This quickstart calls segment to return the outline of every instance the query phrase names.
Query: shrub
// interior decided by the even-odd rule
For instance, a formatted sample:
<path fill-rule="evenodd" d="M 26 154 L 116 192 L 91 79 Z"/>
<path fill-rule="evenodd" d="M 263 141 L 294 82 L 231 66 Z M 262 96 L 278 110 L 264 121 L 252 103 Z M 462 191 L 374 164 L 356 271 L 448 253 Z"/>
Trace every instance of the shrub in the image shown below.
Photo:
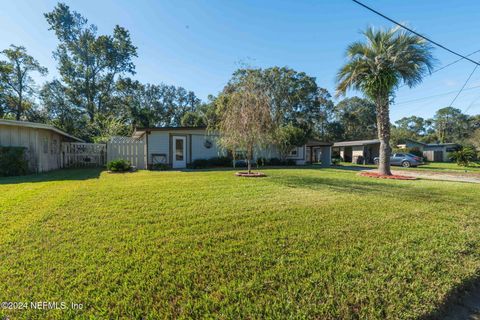
<path fill-rule="evenodd" d="M 288 159 L 285 161 L 285 165 L 290 166 L 294 166 L 296 165 L 296 161 L 292 159 Z"/>
<path fill-rule="evenodd" d="M 212 166 L 217 167 L 231 167 L 232 165 L 232 159 L 228 157 L 224 156 L 219 156 L 221 157 L 215 157 L 211 158 L 208 160 Z"/>
<path fill-rule="evenodd" d="M 263 166 L 268 165 L 268 159 L 264 158 L 265 157 L 260 157 L 259 159 L 258 157 L 256 161 L 257 165 L 258 166 Z"/>
<path fill-rule="evenodd" d="M 232 165 L 232 161 L 229 157 L 225 157 L 221 156 L 223 157 L 214 157 L 207 159 L 196 159 L 191 163 L 189 167 L 193 169 L 209 168 L 216 167 L 231 167 Z"/>
<path fill-rule="evenodd" d="M 283 165 L 283 163 L 281 159 L 277 158 L 273 157 L 275 158 L 270 158 L 266 164 L 266 165 L 275 166 L 279 166 Z"/>
<path fill-rule="evenodd" d="M 341 163 L 339 162 L 342 162 L 342 160 L 339 156 L 338 158 L 336 157 L 337 158 L 333 158 L 332 157 L 331 162 L 333 165 L 337 165 Z"/>
<path fill-rule="evenodd" d="M 277 158 L 273 157 L 275 158 L 265 159 L 267 158 L 258 158 L 257 161 L 256 160 L 258 166 L 292 166 L 296 165 L 296 161 L 293 159 L 288 159 L 284 160 Z"/>
<path fill-rule="evenodd" d="M 209 161 L 206 159 L 195 159 L 190 165 L 191 168 L 193 169 L 197 169 L 208 168 L 209 166 Z"/>
<path fill-rule="evenodd" d="M 235 167 L 247 167 L 247 161 L 245 160 L 235 160 Z"/>
<path fill-rule="evenodd" d="M 110 161 L 107 165 L 107 169 L 113 172 L 125 172 L 130 170 L 131 168 L 131 164 L 129 161 L 122 159 L 117 159 L 119 160 L 114 160 Z"/>
<path fill-rule="evenodd" d="M 167 164 L 163 163 L 155 163 L 157 164 L 153 164 L 152 169 L 155 170 L 164 171 L 169 169 L 170 168 Z"/>
<path fill-rule="evenodd" d="M 449 155 L 451 160 L 456 162 L 459 166 L 467 166 L 472 162 L 476 160 L 476 153 L 474 148 L 470 147 L 463 147 L 458 150 L 450 153 Z"/>
<path fill-rule="evenodd" d="M 28 162 L 26 159 L 26 148 L 22 147 L 0 147 L 0 176 L 11 176 L 22 175 L 28 173 Z"/>

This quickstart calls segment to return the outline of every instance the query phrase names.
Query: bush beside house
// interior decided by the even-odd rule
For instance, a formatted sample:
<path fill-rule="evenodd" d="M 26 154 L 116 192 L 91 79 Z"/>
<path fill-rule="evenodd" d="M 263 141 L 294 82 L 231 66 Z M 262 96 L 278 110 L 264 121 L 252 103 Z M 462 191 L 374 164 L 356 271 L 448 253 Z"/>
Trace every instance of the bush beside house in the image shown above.
<path fill-rule="evenodd" d="M 131 163 L 128 161 L 123 159 L 119 159 L 117 160 L 113 160 L 108 163 L 107 164 L 107 169 L 112 172 L 126 172 L 131 170 Z"/>
<path fill-rule="evenodd" d="M 449 155 L 451 160 L 456 162 L 458 166 L 469 166 L 473 161 L 474 163 L 477 159 L 477 155 L 475 150 L 473 147 L 465 146 L 458 150 L 450 153 Z"/>
<path fill-rule="evenodd" d="M 211 157 L 213 158 L 205 159 L 197 159 L 192 162 L 189 167 L 192 169 L 215 168 L 213 167 L 231 167 L 232 165 L 232 159 L 228 157 Z"/>
<path fill-rule="evenodd" d="M 22 147 L 0 147 L 0 176 L 13 176 L 22 175 L 28 173 L 28 162 L 26 159 L 26 148 Z"/>

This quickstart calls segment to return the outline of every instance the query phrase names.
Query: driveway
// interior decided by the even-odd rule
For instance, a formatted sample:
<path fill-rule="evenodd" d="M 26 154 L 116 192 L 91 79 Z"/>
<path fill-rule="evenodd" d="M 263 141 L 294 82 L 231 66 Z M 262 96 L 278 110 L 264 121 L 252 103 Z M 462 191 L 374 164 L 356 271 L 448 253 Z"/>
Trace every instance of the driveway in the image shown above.
<path fill-rule="evenodd" d="M 392 170 L 393 175 L 401 175 L 419 178 L 424 179 L 435 180 L 450 181 L 461 182 L 476 183 L 480 183 L 480 174 L 476 173 L 450 172 L 421 171 L 413 169 L 409 169 L 405 170 Z M 369 169 L 363 171 L 372 172 L 376 172 L 378 169 Z"/>

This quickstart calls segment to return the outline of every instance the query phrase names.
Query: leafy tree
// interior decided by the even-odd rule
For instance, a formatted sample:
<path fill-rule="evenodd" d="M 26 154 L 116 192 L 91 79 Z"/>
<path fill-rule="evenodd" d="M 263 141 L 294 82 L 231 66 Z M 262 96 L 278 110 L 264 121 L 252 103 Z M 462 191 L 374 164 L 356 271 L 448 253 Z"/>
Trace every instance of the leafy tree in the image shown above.
<path fill-rule="evenodd" d="M 274 132 L 274 137 L 273 135 L 272 140 L 275 144 L 280 155 L 282 160 L 285 160 L 292 150 L 294 148 L 298 146 L 304 145 L 307 141 L 307 139 L 304 132 L 301 128 L 297 127 L 292 124 L 282 126 L 278 127 Z"/>
<path fill-rule="evenodd" d="M 468 136 L 471 132 L 469 120 L 468 116 L 462 113 L 461 110 L 451 107 L 445 107 L 437 111 L 433 119 L 433 124 L 437 137 L 441 143 L 456 141 L 454 142 L 463 142 Z"/>
<path fill-rule="evenodd" d="M 343 126 L 339 121 L 335 120 L 331 121 L 329 121 L 325 127 L 326 128 L 325 133 L 325 135 L 323 139 L 325 141 L 336 141 L 345 140 L 345 131 Z"/>
<path fill-rule="evenodd" d="M 201 127 L 205 126 L 205 122 L 203 118 L 200 113 L 196 112 L 188 111 L 182 117 L 181 122 L 181 126 L 188 127 Z"/>
<path fill-rule="evenodd" d="M 250 73 L 245 77 L 243 77 L 241 82 L 237 82 L 235 86 L 230 85 L 224 91 L 218 99 L 218 111 L 219 122 L 213 129 L 217 130 L 220 134 L 218 141 L 220 146 L 235 153 L 240 150 L 245 153 L 248 167 L 248 172 L 251 173 L 251 161 L 254 157 L 254 153 L 257 148 L 265 146 L 270 141 L 271 135 L 272 121 L 269 97 L 266 93 L 265 86 L 262 85 L 255 73 Z"/>
<path fill-rule="evenodd" d="M 415 116 L 411 116 L 409 117 L 404 117 L 396 121 L 391 133 L 391 139 L 394 146 L 405 141 L 405 139 L 409 139 L 418 141 L 422 141 L 427 143 L 435 141 L 436 137 L 432 128 L 432 120 L 425 120 L 424 118 Z"/>
<path fill-rule="evenodd" d="M 311 77 L 304 73 L 285 67 L 273 67 L 265 69 L 257 68 L 258 69 L 246 68 L 237 70 L 227 86 L 225 91 L 227 92 L 249 78 L 255 78 L 259 85 L 263 87 L 268 100 L 272 119 L 272 125 L 276 128 L 291 125 L 302 129 L 305 139 L 312 136 L 316 136 L 323 139 L 328 137 L 329 120 L 330 122 L 334 105 L 327 90 L 318 87 L 314 77 Z M 278 138 L 273 141 L 280 149 L 282 144 Z"/>
<path fill-rule="evenodd" d="M 17 121 L 26 117 L 26 112 L 33 106 L 33 97 L 36 92 L 35 82 L 31 76 L 31 72 L 37 72 L 42 75 L 47 75 L 47 69 L 41 66 L 38 61 L 28 54 L 25 47 L 19 46 L 11 45 L 9 49 L 2 50 L 2 54 L 8 59 L 5 61 L 0 61 L 0 86 L 2 90 L 1 96 L 3 104 L 1 115 L 8 113 L 12 113 Z"/>
<path fill-rule="evenodd" d="M 367 42 L 354 42 L 347 49 L 348 62 L 340 69 L 337 79 L 337 94 L 341 95 L 351 88 L 362 91 L 365 95 L 375 103 L 376 107 L 378 137 L 380 141 L 380 150 L 379 173 L 385 175 L 391 175 L 390 164 L 390 128 L 389 105 L 394 96 L 395 90 L 402 84 L 412 87 L 420 83 L 427 72 L 431 72 L 433 59 L 431 53 L 431 46 L 423 39 L 417 36 L 406 33 L 397 28 L 386 30 L 375 30 L 369 27 L 364 33 Z"/>
<path fill-rule="evenodd" d="M 116 85 L 116 93 L 113 99 L 117 114 L 122 114 L 131 127 L 172 126 L 180 126 L 183 118 L 186 114 L 195 113 L 200 105 L 200 101 L 192 91 L 188 91 L 181 87 L 169 86 L 162 84 L 158 85 L 148 84 L 142 84 L 129 78 L 125 78 L 118 81 Z"/>
<path fill-rule="evenodd" d="M 182 126 L 199 127 L 211 127 L 215 125 L 218 121 L 217 112 L 216 113 L 217 107 L 217 102 L 216 98 L 211 95 L 210 94 L 208 98 L 209 102 L 200 104 L 201 105 L 194 110 L 196 111 L 190 111 L 186 113 L 182 118 L 181 123 Z"/>
<path fill-rule="evenodd" d="M 415 116 L 411 116 L 409 117 L 404 117 L 399 120 L 398 119 L 395 123 L 397 127 L 397 128 L 407 130 L 405 131 L 411 132 L 413 136 L 418 138 L 426 135 L 428 130 L 428 128 L 431 124 L 431 120 L 425 120 L 424 118 Z"/>
<path fill-rule="evenodd" d="M 476 129 L 470 136 L 468 142 L 472 145 L 478 150 L 480 150 L 480 128 L 478 129 Z"/>
<path fill-rule="evenodd" d="M 96 143 L 105 143 L 110 140 L 111 137 L 116 136 L 129 136 L 132 132 L 127 124 L 126 125 L 124 120 L 117 117 L 113 115 L 104 115 L 99 115 L 94 123 L 90 124 L 89 132 L 93 135 L 92 140 Z"/>
<path fill-rule="evenodd" d="M 462 147 L 462 148 L 449 154 L 451 160 L 456 162 L 459 166 L 468 166 L 472 161 L 476 160 L 476 153 L 474 148 L 470 147 Z"/>
<path fill-rule="evenodd" d="M 122 74 L 135 74 L 135 66 L 132 59 L 137 56 L 136 47 L 132 44 L 129 32 L 125 29 L 117 25 L 113 31 L 113 35 L 97 35 L 97 27 L 88 23 L 87 19 L 77 12 L 73 11 L 64 3 L 58 3 L 52 12 L 46 13 L 45 17 L 50 27 L 55 33 L 59 41 L 59 45 L 54 53 L 55 58 L 59 64 L 58 70 L 62 81 L 66 88 L 70 102 L 79 107 L 88 115 L 90 123 L 94 122 L 96 114 L 109 113 L 111 106 L 111 100 L 116 81 Z"/>
<path fill-rule="evenodd" d="M 70 101 L 67 89 L 59 80 L 55 80 L 46 83 L 42 88 L 40 92 L 40 99 L 47 115 L 48 121 L 51 124 L 61 129 L 74 135 L 88 140 L 88 133 L 85 131 L 88 120 L 82 112 L 83 111 Z"/>
<path fill-rule="evenodd" d="M 136 127 L 151 127 L 156 126 L 158 110 L 161 108 L 158 96 L 160 91 L 157 86 L 149 85 L 145 85 L 135 80 L 128 78 L 120 79 L 116 84 L 116 94 L 114 98 L 115 110 L 126 119 L 132 129 Z"/>
<path fill-rule="evenodd" d="M 356 97 L 347 98 L 339 102 L 335 107 L 334 111 L 336 119 L 343 128 L 343 135 L 342 139 L 347 140 L 353 140 L 372 139 L 376 134 L 376 109 L 375 104 L 366 99 Z"/>

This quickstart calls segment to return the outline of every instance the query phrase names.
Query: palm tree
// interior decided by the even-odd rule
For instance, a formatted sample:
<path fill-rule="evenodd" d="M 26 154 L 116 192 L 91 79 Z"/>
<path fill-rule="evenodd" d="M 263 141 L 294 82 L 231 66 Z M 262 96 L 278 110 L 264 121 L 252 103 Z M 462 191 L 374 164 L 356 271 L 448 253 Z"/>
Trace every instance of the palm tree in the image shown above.
<path fill-rule="evenodd" d="M 354 42 L 347 49 L 348 62 L 339 70 L 337 77 L 337 96 L 344 95 L 349 88 L 361 91 L 376 104 L 378 138 L 380 142 L 380 150 L 379 173 L 383 175 L 391 175 L 390 166 L 390 159 L 391 149 L 389 144 L 390 133 L 389 105 L 394 97 L 395 90 L 400 86 L 406 85 L 412 87 L 420 83 L 425 75 L 432 72 L 434 59 L 431 53 L 432 47 L 421 37 L 402 31 L 398 28 L 392 28 L 388 30 L 375 30 L 369 27 L 364 33 L 367 42 Z"/>

